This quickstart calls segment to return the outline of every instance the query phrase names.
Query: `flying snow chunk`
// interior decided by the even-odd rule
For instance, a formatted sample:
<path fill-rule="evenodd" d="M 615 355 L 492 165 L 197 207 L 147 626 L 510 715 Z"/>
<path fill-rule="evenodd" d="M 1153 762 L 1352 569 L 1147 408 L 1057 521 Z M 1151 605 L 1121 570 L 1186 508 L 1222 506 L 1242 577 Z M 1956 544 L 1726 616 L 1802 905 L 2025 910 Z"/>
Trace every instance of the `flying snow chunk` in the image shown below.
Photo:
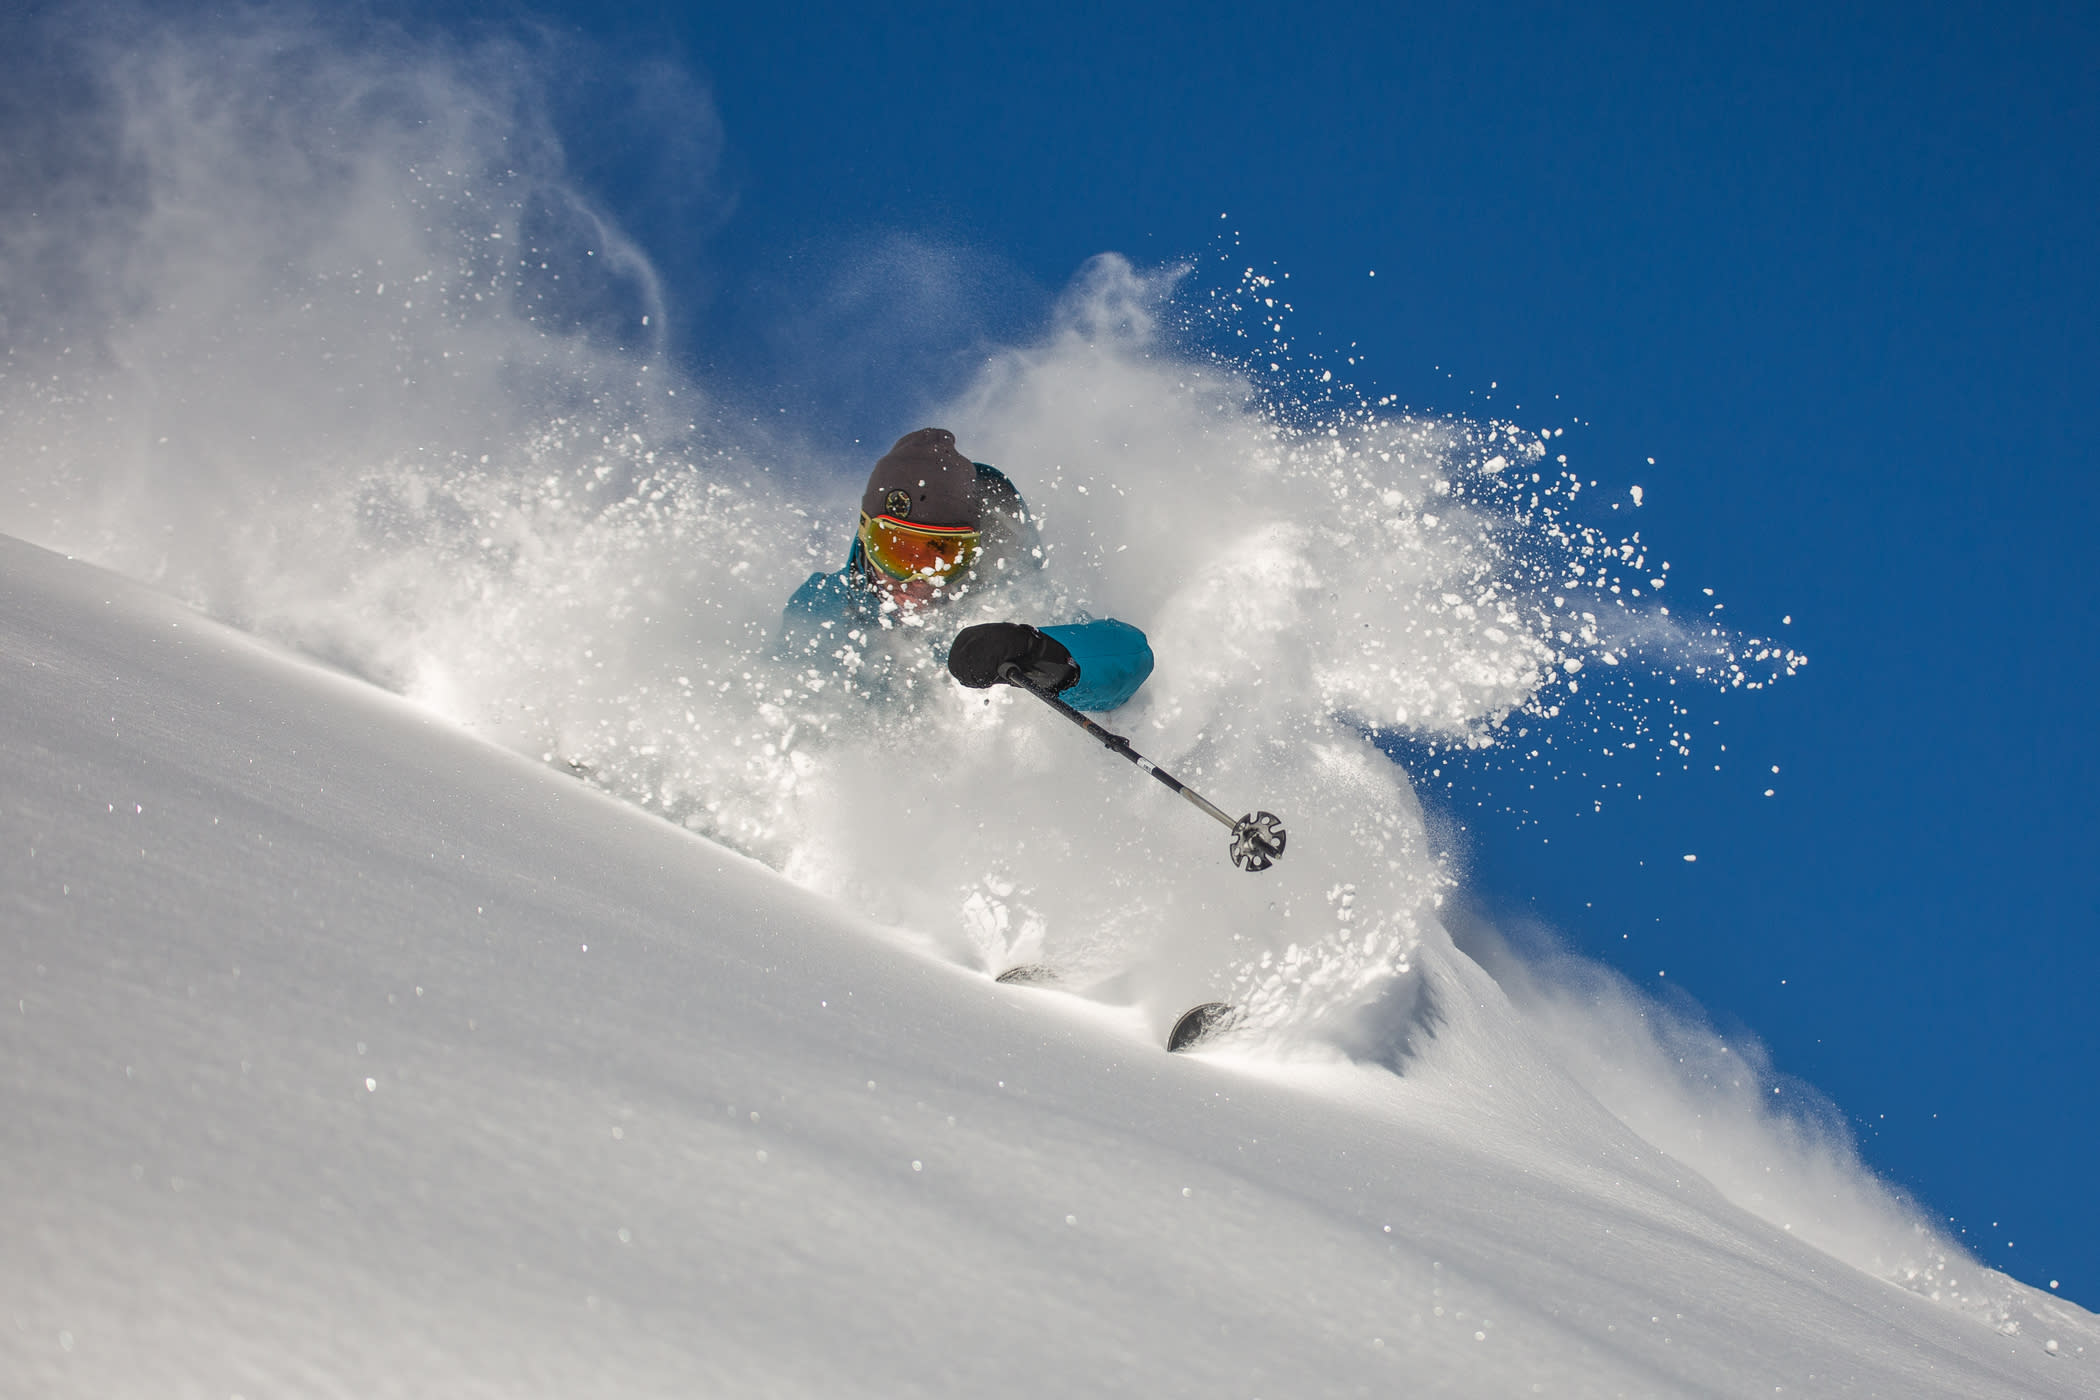
<path fill-rule="evenodd" d="M 1637 508 L 1641 506 L 1643 502 L 1644 491 L 1642 487 L 1638 485 L 1633 485 L 1630 489 L 1631 498 L 1634 504 Z"/>
<path fill-rule="evenodd" d="M 1483 464 L 1483 470 L 1491 474 L 1499 473 L 1507 467 L 1508 463 L 1504 456 L 1498 454 L 1489 458 Z"/>
<path fill-rule="evenodd" d="M 1698 858 L 1696 854 L 1688 853 L 1683 856 L 1683 860 L 1688 863 L 1695 863 Z"/>

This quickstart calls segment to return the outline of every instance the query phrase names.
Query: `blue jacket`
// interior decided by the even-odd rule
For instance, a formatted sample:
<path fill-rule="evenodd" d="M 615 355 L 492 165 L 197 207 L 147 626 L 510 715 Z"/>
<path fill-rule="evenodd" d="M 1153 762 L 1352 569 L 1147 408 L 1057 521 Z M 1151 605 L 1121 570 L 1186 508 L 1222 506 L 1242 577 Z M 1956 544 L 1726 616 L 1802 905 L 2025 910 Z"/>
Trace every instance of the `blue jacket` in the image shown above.
<path fill-rule="evenodd" d="M 786 657 L 851 667 L 850 658 L 869 651 L 874 638 L 897 627 L 880 612 L 881 597 L 868 581 L 857 536 L 844 566 L 833 573 L 813 573 L 791 597 L 784 612 L 780 648 Z M 1155 660 L 1142 631 L 1111 618 L 1047 625 L 1040 629 L 1066 647 L 1080 670 L 1079 679 L 1059 697 L 1077 710 L 1108 711 L 1130 700 L 1151 672 Z M 1002 473 L 982 463 L 976 465 L 988 505 L 984 564 L 1002 552 L 1012 561 L 1041 561 L 1034 526 L 1017 491 Z M 927 654 L 944 666 L 949 633 L 936 631 L 926 636 Z"/>

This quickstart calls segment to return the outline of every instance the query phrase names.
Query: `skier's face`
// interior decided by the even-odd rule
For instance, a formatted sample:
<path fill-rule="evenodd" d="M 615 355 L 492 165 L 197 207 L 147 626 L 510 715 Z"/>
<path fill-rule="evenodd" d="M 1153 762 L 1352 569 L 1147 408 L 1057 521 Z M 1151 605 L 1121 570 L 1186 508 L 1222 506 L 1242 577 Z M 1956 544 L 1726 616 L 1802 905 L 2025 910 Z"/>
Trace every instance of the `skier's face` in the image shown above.
<path fill-rule="evenodd" d="M 911 525 L 886 515 L 873 517 L 863 514 L 859 533 L 869 581 L 900 606 L 924 607 L 943 600 L 977 559 L 981 535 L 974 528 Z"/>
<path fill-rule="evenodd" d="M 968 591 L 968 579 L 975 576 L 957 573 L 939 577 L 896 579 L 875 568 L 869 567 L 863 571 L 869 585 L 884 599 L 905 610 L 916 610 L 928 608 L 960 596 Z"/>

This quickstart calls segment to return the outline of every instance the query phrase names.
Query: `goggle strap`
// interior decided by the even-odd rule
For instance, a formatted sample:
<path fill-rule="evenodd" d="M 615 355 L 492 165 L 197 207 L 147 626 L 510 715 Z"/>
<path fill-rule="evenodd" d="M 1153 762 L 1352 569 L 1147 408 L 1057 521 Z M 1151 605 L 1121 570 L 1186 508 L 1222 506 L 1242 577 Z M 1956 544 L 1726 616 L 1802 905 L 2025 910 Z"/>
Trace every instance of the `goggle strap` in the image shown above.
<path fill-rule="evenodd" d="M 870 523 L 886 525 L 890 527 L 933 537 L 954 537 L 980 534 L 982 530 L 974 526 L 945 526 L 920 524 L 885 514 L 869 517 L 864 514 L 863 518 Z"/>

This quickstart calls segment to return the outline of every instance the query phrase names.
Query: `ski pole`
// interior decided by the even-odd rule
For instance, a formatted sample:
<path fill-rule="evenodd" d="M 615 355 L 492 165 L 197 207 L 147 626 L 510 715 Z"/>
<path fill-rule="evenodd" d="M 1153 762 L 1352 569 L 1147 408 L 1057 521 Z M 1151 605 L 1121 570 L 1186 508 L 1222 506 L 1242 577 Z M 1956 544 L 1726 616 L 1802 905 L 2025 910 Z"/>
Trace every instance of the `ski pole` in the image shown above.
<path fill-rule="evenodd" d="M 1122 756 L 1232 832 L 1229 854 L 1235 865 L 1251 873 L 1267 869 L 1283 855 L 1288 834 L 1280 818 L 1261 810 L 1236 820 L 1133 749 L 1126 739 L 1100 726 L 1050 692 L 1028 683 L 1015 663 L 1008 662 L 999 667 L 999 678 L 1033 695 L 1090 734 L 1106 748 Z"/>

